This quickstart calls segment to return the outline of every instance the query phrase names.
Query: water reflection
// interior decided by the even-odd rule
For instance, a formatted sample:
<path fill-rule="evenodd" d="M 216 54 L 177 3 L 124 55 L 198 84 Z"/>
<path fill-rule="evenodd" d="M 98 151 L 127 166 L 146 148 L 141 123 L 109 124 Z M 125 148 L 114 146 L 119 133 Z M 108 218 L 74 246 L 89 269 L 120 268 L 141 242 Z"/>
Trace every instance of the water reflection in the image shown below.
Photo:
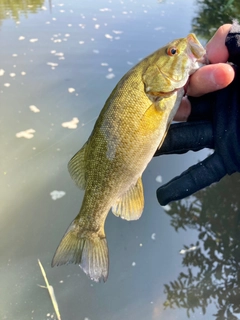
<path fill-rule="evenodd" d="M 198 241 L 185 246 L 181 253 L 184 254 L 182 261 L 185 271 L 180 273 L 176 280 L 165 285 L 165 292 L 168 296 L 164 305 L 171 308 L 176 307 L 186 309 L 188 316 L 199 308 L 205 313 L 207 306 L 211 303 L 215 303 L 218 311 L 214 315 L 216 320 L 231 319 L 236 319 L 240 314 L 239 296 L 240 294 L 240 200 L 239 196 L 240 180 L 240 174 L 234 174 L 226 177 L 216 184 L 197 193 L 191 198 L 186 201 L 178 201 L 171 204 L 170 210 L 166 212 L 171 218 L 171 224 L 175 230 L 191 228 L 198 231 Z"/>
<path fill-rule="evenodd" d="M 43 0 L 14 0 L 12 1 L 0 0 L 0 22 L 5 19 L 9 19 L 10 18 L 16 20 L 14 21 L 18 21 L 20 17 L 20 15 L 24 15 L 26 18 L 28 14 L 37 13 L 42 7 L 45 1 Z"/>
<path fill-rule="evenodd" d="M 154 194 L 159 182 L 155 181 L 156 175 L 162 175 L 164 183 L 176 172 L 180 172 L 199 159 L 199 154 L 181 156 L 181 161 L 175 156 L 153 160 L 144 175 L 146 205 L 144 214 L 140 220 L 133 223 L 122 221 L 110 215 L 107 224 L 107 229 L 111 258 L 111 274 L 107 284 L 93 285 L 76 265 L 51 269 L 50 263 L 59 238 L 79 208 L 82 196 L 69 177 L 66 166 L 73 153 L 84 143 L 90 134 L 95 120 L 109 94 L 122 75 L 143 57 L 174 38 L 185 36 L 191 29 L 191 23 L 195 9 L 193 0 L 149 0 L 130 0 L 70 1 L 53 2 L 54 16 L 50 15 L 47 1 L 0 1 L 1 39 L 1 64 L 0 69 L 1 93 L 1 129 L 4 148 L 1 159 L 1 225 L 1 264 L 0 319 L 51 319 L 53 311 L 47 292 L 38 287 L 43 281 L 36 258 L 41 259 L 50 282 L 54 288 L 63 319 L 118 320 L 123 319 L 186 320 L 185 308 L 163 310 L 163 284 L 172 281 L 182 271 L 186 274 L 189 287 L 183 293 L 183 299 L 173 295 L 174 291 L 170 284 L 168 300 L 173 306 L 182 301 L 189 303 L 191 290 L 197 291 L 187 271 L 182 270 L 179 243 L 187 243 L 191 248 L 196 245 L 197 228 L 183 232 L 176 233 L 169 223 L 169 216 L 163 214 Z M 203 274 L 198 283 L 206 283 L 200 292 L 205 294 L 206 304 L 210 303 L 213 293 L 207 285 L 207 268 L 213 268 L 204 252 L 205 234 L 197 250 L 186 253 L 184 259 L 202 253 Z M 235 280 L 232 292 L 228 289 L 230 300 L 237 291 L 237 265 L 232 257 L 227 265 Z M 212 206 L 220 207 L 218 198 L 214 196 Z M 198 320 L 204 317 L 196 312 L 193 317 Z M 184 268 L 191 268 L 197 261 L 187 266 L 188 259 Z M 15 29 L 15 22 L 21 18 L 21 23 Z M 32 138 L 17 137 L 18 133 Z M 213 24 L 203 26 L 207 31 Z M 204 287 L 211 291 L 207 297 Z M 234 180 L 228 180 L 231 185 L 234 189 Z M 232 197 L 229 189 L 225 197 Z M 183 222 L 191 218 L 184 216 Z M 237 228 L 232 221 L 233 230 Z M 203 297 L 198 300 L 203 304 Z"/>
<path fill-rule="evenodd" d="M 232 22 L 232 19 L 239 19 L 240 15 L 240 2 L 237 0 L 230 0 L 226 1 L 218 0 L 213 1 L 209 0 L 197 0 L 198 10 L 198 14 L 192 21 L 192 29 L 194 33 L 198 36 L 204 38 L 202 39 L 208 40 L 212 37 L 216 30 L 223 24 Z"/>

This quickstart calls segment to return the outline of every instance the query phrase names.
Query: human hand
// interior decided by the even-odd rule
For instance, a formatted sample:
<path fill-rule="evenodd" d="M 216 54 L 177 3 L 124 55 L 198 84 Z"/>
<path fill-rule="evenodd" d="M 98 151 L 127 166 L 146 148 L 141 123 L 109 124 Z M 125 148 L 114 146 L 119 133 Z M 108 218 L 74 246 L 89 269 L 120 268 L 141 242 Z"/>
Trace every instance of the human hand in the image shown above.
<path fill-rule="evenodd" d="M 215 64 L 204 66 L 191 76 L 187 89 L 187 93 L 196 96 L 187 98 L 183 102 L 176 118 L 179 120 L 186 120 L 188 117 L 188 122 L 179 123 L 171 125 L 165 140 L 161 148 L 154 155 L 171 154 L 175 153 L 179 154 L 184 153 L 190 150 L 197 151 L 206 147 L 215 149 L 214 153 L 203 161 L 191 167 L 179 176 L 174 178 L 168 183 L 157 190 L 157 196 L 160 204 L 165 205 L 171 201 L 181 199 L 213 183 L 218 181 L 227 174 L 231 174 L 240 170 L 240 131 L 239 127 L 240 119 L 240 95 L 239 91 L 240 73 L 237 66 L 232 67 L 231 65 L 224 63 L 228 60 L 234 62 L 240 66 L 240 26 L 235 23 L 235 25 L 225 25 L 221 27 L 207 45 L 207 51 L 208 59 Z"/>
<path fill-rule="evenodd" d="M 204 94 L 218 90 L 224 88 L 232 82 L 235 74 L 233 68 L 227 63 L 229 55 L 225 42 L 226 37 L 232 25 L 230 24 L 225 24 L 219 28 L 215 34 L 206 46 L 206 50 L 208 61 L 209 59 L 210 64 L 203 67 L 198 70 L 191 76 L 189 81 L 186 87 L 186 94 L 190 96 L 198 97 Z M 191 112 L 191 105 L 187 97 L 184 97 L 176 114 L 174 120 L 177 121 L 186 121 Z"/>

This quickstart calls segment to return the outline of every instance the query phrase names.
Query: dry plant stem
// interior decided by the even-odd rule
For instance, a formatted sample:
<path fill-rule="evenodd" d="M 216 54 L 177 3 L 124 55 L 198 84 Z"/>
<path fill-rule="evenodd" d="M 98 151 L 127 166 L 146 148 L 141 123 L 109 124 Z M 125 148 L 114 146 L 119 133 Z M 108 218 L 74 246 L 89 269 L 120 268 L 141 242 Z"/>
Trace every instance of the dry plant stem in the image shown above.
<path fill-rule="evenodd" d="M 61 318 L 58 306 L 57 301 L 55 296 L 53 287 L 49 284 L 45 271 L 39 259 L 38 258 L 38 262 L 44 279 L 46 284 L 46 287 L 42 286 L 39 287 L 42 287 L 47 288 L 53 305 L 53 307 L 57 317 L 57 320 L 61 320 Z"/>

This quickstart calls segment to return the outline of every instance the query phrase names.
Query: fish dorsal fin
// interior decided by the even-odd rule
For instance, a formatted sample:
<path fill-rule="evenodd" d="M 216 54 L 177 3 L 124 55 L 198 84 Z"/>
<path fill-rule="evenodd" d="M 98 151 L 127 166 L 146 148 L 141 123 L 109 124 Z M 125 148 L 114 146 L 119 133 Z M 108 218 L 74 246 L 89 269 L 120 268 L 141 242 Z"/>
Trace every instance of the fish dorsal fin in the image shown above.
<path fill-rule="evenodd" d="M 126 220 L 135 220 L 139 219 L 142 213 L 144 206 L 144 201 L 143 188 L 142 181 L 141 177 L 140 177 L 135 185 L 131 186 L 129 190 L 116 202 L 114 206 L 112 206 L 112 211 L 114 214 L 116 216 Z"/>
<path fill-rule="evenodd" d="M 86 182 L 85 175 L 85 152 L 87 144 L 86 142 L 83 147 L 72 157 L 68 164 L 68 169 L 71 177 L 75 182 L 80 189 L 85 189 Z"/>

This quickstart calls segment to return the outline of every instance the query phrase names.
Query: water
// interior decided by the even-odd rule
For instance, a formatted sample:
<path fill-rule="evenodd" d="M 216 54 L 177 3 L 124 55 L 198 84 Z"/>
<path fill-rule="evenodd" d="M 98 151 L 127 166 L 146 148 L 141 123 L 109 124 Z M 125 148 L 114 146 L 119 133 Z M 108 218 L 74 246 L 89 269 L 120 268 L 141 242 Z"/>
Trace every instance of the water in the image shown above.
<path fill-rule="evenodd" d="M 38 257 L 44 265 L 50 283 L 54 288 L 62 318 L 71 320 L 166 319 L 185 319 L 190 306 L 195 306 L 189 314 L 191 319 L 217 319 L 213 314 L 221 311 L 221 302 L 215 303 L 217 289 L 208 283 L 203 291 L 194 286 L 197 281 L 189 281 L 182 292 L 174 282 L 183 273 L 188 274 L 188 267 L 196 275 L 201 265 L 199 261 L 199 250 L 203 250 L 208 235 L 201 234 L 208 218 L 201 223 L 193 208 L 175 206 L 168 212 L 158 205 L 155 192 L 163 179 L 164 183 L 207 155 L 207 152 L 177 156 L 165 156 L 152 161 L 143 175 L 145 191 L 145 209 L 140 221 L 127 222 L 115 217 L 110 213 L 106 222 L 106 230 L 110 254 L 110 271 L 108 282 L 98 284 L 91 282 L 78 267 L 73 265 L 51 268 L 50 263 L 56 248 L 65 230 L 80 208 L 83 192 L 76 188 L 67 171 L 67 163 L 71 157 L 85 142 L 106 99 L 122 75 L 143 57 L 175 38 L 186 36 L 192 29 L 192 20 L 197 14 L 197 5 L 190 0 L 170 1 L 77 1 L 48 1 L 11 2 L 11 7 L 0 1 L 0 58 L 1 150 L 1 202 L 0 217 L 1 249 L 0 272 L 1 276 L 0 319 L 49 319 L 54 317 L 51 302 L 46 290 L 37 285 L 45 285 L 37 261 Z M 238 267 L 236 252 L 221 270 L 229 269 L 232 287 L 226 290 L 230 301 L 227 305 L 227 295 L 223 299 L 231 312 L 240 313 L 234 306 L 230 298 L 236 295 Z M 232 198 L 238 184 L 238 176 L 233 180 L 226 180 L 228 204 L 224 209 L 225 215 L 238 213 L 238 205 Z M 221 243 L 220 233 L 227 236 L 234 224 L 216 231 Z M 208 217 L 203 195 L 198 201 L 204 217 Z M 228 237 L 237 247 L 237 232 Z M 166 300 L 174 305 L 175 309 L 163 307 Z M 207 268 L 202 279 L 198 280 L 203 286 L 207 277 Z M 176 291 L 171 293 L 166 290 L 165 284 Z M 207 297 L 205 302 L 199 298 L 193 303 L 194 297 Z M 219 184 L 219 190 L 225 190 L 226 186 Z M 214 280 L 218 283 L 222 286 L 221 277 Z M 213 195 L 211 205 L 216 210 Z M 221 209 L 222 196 L 217 203 Z M 179 228 L 182 224 L 186 230 Z"/>

